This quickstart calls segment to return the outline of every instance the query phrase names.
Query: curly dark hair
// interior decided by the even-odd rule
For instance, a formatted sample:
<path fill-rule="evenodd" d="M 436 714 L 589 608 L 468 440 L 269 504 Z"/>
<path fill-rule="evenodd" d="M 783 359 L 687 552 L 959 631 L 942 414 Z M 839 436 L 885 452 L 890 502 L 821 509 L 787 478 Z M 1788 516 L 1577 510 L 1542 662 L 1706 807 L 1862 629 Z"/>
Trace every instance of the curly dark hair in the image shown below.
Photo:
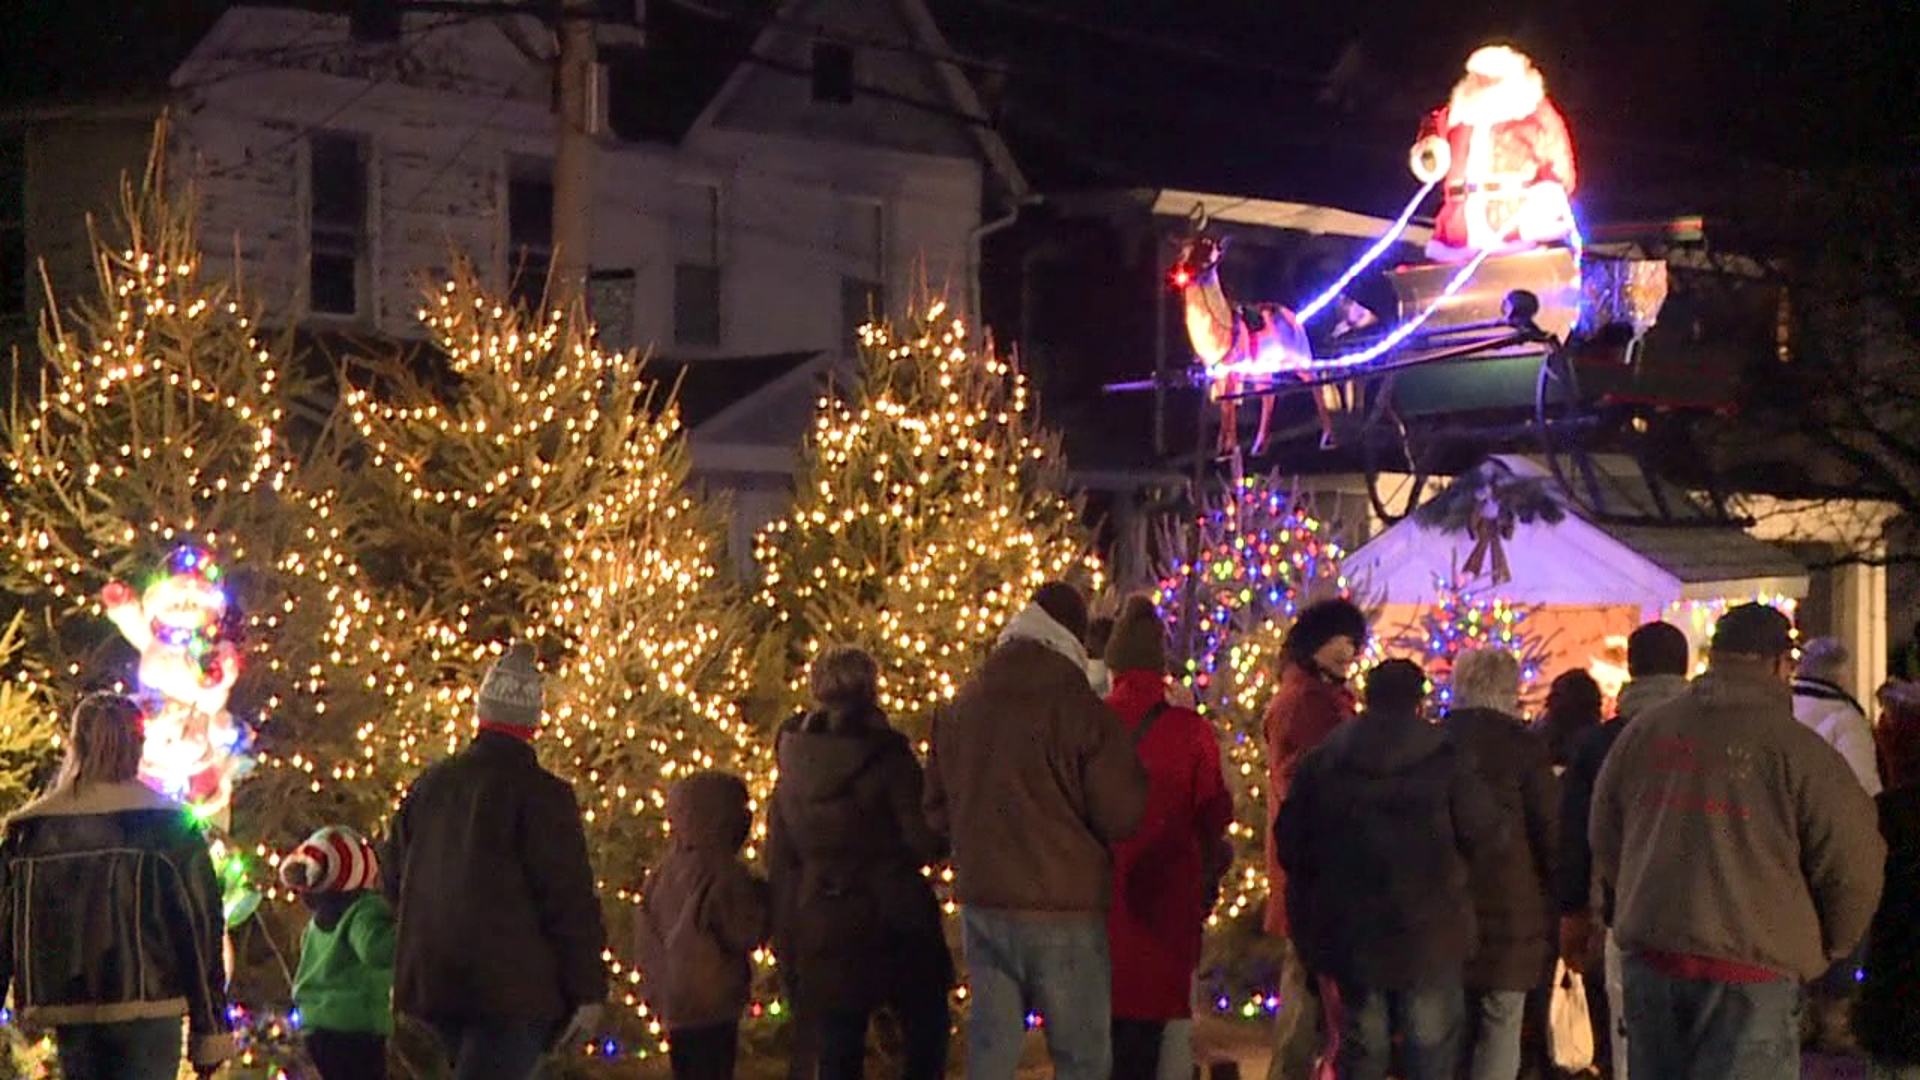
<path fill-rule="evenodd" d="M 1351 639 L 1357 648 L 1364 648 L 1370 635 L 1366 614 L 1346 599 L 1330 599 L 1317 602 L 1301 610 L 1287 632 L 1282 645 L 1282 656 L 1301 666 L 1311 668 L 1313 655 L 1335 637 L 1345 636 Z"/>

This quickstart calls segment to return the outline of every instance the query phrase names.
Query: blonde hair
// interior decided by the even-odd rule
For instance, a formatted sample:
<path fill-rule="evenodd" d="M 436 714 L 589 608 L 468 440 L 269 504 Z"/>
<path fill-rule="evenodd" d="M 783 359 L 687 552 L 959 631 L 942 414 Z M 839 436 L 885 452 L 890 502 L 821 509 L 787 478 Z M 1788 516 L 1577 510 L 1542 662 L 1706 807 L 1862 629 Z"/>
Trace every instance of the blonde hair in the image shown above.
<path fill-rule="evenodd" d="M 1518 660 L 1510 651 L 1500 648 L 1484 647 L 1463 651 L 1454 662 L 1450 677 L 1451 704 L 1455 708 L 1485 708 L 1518 716 L 1521 668 Z"/>
<path fill-rule="evenodd" d="M 826 650 L 815 659 L 809 673 L 809 691 L 816 703 L 823 707 L 836 704 L 854 704 L 873 703 L 877 698 L 878 667 L 874 658 L 863 650 L 853 646 L 839 645 Z"/>
<path fill-rule="evenodd" d="M 131 782 L 137 778 L 143 751 L 143 711 L 133 700 L 119 694 L 95 693 L 82 698 L 73 711 L 69 732 L 67 753 L 58 777 L 57 787 L 78 789 L 82 784 L 97 783 L 107 784 Z"/>

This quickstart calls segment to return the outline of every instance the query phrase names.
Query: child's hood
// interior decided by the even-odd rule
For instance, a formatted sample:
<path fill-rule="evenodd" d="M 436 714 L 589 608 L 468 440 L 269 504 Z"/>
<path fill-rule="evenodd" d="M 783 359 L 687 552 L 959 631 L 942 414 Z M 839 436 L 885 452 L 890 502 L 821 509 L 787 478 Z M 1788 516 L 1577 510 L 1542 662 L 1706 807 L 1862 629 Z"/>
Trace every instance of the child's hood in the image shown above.
<path fill-rule="evenodd" d="M 746 843 L 752 825 L 748 792 L 743 781 L 731 774 L 709 771 L 694 774 L 676 783 L 668 794 L 667 815 L 675 845 L 690 850 L 736 852 Z"/>

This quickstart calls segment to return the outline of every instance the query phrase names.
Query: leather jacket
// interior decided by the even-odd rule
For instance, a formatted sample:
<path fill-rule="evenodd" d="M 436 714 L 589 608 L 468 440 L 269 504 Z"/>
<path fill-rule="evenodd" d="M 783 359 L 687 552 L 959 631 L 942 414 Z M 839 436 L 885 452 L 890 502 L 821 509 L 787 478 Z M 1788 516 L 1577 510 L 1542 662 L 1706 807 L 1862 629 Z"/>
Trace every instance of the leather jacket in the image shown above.
<path fill-rule="evenodd" d="M 206 840 L 184 809 L 138 783 L 59 788 L 9 819 L 0 846 L 0 994 L 10 985 L 17 1012 L 24 1023 L 48 1027 L 186 1016 L 194 1065 L 215 1065 L 233 1054 L 223 954 L 225 927 L 220 890 Z"/>

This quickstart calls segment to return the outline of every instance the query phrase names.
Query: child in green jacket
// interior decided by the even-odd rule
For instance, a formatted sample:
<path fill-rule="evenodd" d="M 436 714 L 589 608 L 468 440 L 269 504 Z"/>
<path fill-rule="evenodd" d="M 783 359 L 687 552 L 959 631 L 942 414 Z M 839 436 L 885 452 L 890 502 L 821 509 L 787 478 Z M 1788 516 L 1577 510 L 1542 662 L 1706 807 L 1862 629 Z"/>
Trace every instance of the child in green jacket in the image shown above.
<path fill-rule="evenodd" d="M 388 902 L 377 889 L 378 866 L 373 847 L 363 835 L 342 825 L 320 829 L 281 863 L 282 882 L 299 896 L 313 914 L 303 937 L 293 994 L 308 1053 L 323 1080 L 386 1080 L 386 1041 L 392 1030 L 392 988 L 395 959 L 395 920 Z"/>

